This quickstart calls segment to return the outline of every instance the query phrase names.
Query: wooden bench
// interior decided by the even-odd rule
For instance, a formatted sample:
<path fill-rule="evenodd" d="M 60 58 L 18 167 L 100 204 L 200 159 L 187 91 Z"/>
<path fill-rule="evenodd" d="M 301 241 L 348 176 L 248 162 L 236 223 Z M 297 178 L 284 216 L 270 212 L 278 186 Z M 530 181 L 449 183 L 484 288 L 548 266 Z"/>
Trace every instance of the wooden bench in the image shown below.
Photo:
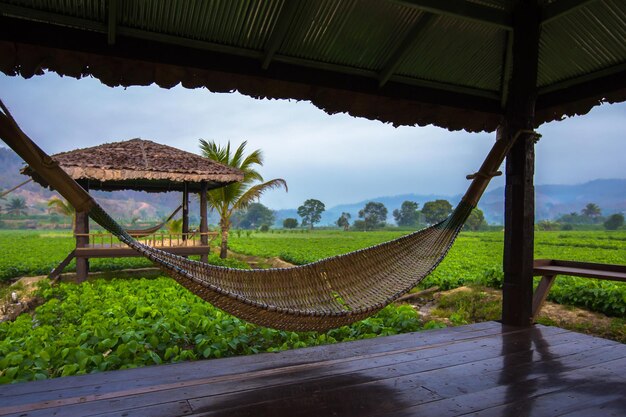
<path fill-rule="evenodd" d="M 533 320 L 536 318 L 547 296 L 550 289 L 558 275 L 565 275 L 608 280 L 626 282 L 626 266 L 583 262 L 555 260 L 549 259 L 540 259 L 534 261 L 533 268 L 533 276 L 543 276 L 533 296 L 532 313 Z"/>

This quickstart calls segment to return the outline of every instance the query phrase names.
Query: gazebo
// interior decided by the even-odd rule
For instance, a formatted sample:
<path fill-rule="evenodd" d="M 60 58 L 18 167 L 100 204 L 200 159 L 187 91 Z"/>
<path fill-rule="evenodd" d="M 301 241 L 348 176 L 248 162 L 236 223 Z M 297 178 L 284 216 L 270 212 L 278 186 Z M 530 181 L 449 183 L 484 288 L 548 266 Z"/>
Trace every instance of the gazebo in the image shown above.
<path fill-rule="evenodd" d="M 152 193 L 173 191 L 182 192 L 182 231 L 181 235 L 155 236 L 148 240 L 149 244 L 179 255 L 200 255 L 202 260 L 206 261 L 209 250 L 209 241 L 215 234 L 209 232 L 207 216 L 207 190 L 217 188 L 243 179 L 243 175 L 240 171 L 192 153 L 150 141 L 136 138 L 128 141 L 109 143 L 93 147 L 78 149 L 53 155 L 53 160 L 86 190 L 101 190 L 105 191 L 128 190 L 144 191 Z M 50 275 L 58 275 L 74 256 L 77 261 L 77 280 L 85 280 L 89 271 L 89 258 L 110 257 L 139 256 L 135 251 L 120 243 L 115 243 L 112 235 L 104 233 L 90 234 L 88 216 L 83 212 L 77 212 L 75 219 L 76 248 Z M 190 234 L 189 225 L 189 193 L 199 194 L 200 210 L 200 229 Z M 29 166 L 22 171 L 44 187 L 50 186 L 46 180 Z M 148 234 L 136 230 L 135 235 Z M 193 236 L 200 239 L 187 239 Z"/>
<path fill-rule="evenodd" d="M 0 412 L 25 413 L 33 410 L 82 415 L 115 412 L 142 415 L 412 415 L 580 415 L 625 414 L 623 388 L 626 371 L 626 348 L 621 344 L 533 324 L 533 305 L 539 305 L 555 275 L 563 272 L 607 279 L 624 279 L 620 268 L 578 263 L 534 262 L 534 179 L 535 135 L 527 133 L 543 123 L 589 112 L 596 105 L 626 101 L 626 3 L 622 0 L 283 0 L 156 2 L 109 0 L 69 0 L 62 2 L 0 0 L 0 70 L 6 74 L 29 78 L 47 71 L 77 78 L 91 75 L 107 86 L 156 85 L 164 87 L 206 88 L 214 92 L 238 92 L 256 98 L 307 100 L 329 114 L 343 113 L 399 125 L 435 125 L 451 130 L 496 132 L 497 142 L 510 143 L 517 138 L 506 159 L 503 313 L 501 323 L 491 323 L 288 352 L 66 378 L 61 386 L 52 381 L 38 381 L 25 388 L 0 388 L 10 401 Z M 533 278 L 535 274 L 546 277 L 533 304 Z"/>

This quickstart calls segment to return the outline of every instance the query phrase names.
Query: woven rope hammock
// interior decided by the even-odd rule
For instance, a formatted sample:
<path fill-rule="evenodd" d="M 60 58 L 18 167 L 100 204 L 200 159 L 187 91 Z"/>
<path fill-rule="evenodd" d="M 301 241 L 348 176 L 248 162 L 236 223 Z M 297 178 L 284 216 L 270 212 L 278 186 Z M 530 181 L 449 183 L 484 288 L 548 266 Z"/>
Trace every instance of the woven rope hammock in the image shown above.
<path fill-rule="evenodd" d="M 240 270 L 210 265 L 178 256 L 140 243 L 132 237 L 103 210 L 87 192 L 70 177 L 21 130 L 0 100 L 0 137 L 79 211 L 88 212 L 90 217 L 129 246 L 151 260 L 182 285 L 208 302 L 238 317 L 257 324 L 278 329 L 301 331 L 317 330 L 322 331 L 359 321 L 377 312 L 410 290 L 428 275 L 444 258 L 467 218 L 516 139 L 522 134 L 536 135 L 531 131 L 519 131 L 508 141 L 498 139 L 478 172 L 468 178 L 473 180 L 466 194 L 448 219 L 430 227 L 385 243 L 305 265 L 279 269 L 253 270 Z"/>

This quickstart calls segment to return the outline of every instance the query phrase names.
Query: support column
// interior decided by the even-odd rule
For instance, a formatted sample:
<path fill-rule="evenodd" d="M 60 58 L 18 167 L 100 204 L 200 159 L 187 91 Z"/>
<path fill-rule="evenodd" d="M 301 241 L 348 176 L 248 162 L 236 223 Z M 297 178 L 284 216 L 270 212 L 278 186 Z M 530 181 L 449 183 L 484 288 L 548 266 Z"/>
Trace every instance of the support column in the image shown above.
<path fill-rule="evenodd" d="M 532 324 L 534 225 L 534 144 L 535 138 L 531 135 L 522 134 L 509 153 L 506 160 L 505 219 L 504 254 L 503 265 L 504 273 L 502 322 L 509 325 L 528 326 Z M 513 55 L 512 72 L 503 123 L 498 129 L 499 140 L 509 140 L 520 129 L 533 129 L 535 109 L 540 25 L 540 9 L 536 0 L 517 0 L 513 12 Z"/>
<path fill-rule="evenodd" d="M 77 211 L 75 215 L 74 233 L 77 235 L 89 235 L 89 218 L 87 212 L 79 212 Z M 83 282 L 87 279 L 89 271 L 89 258 L 76 257 L 76 266 L 77 282 Z M 89 243 L 89 236 L 76 236 L 76 248 L 85 248 Z M 89 191 L 89 187 L 87 182 L 80 182 L 80 185 L 87 191 Z"/>
<path fill-rule="evenodd" d="M 185 241 L 187 240 L 187 235 L 189 232 L 189 197 L 188 184 L 189 183 L 185 182 L 183 187 L 182 210 L 182 215 L 183 219 L 182 228 L 183 237 L 182 240 Z"/>
<path fill-rule="evenodd" d="M 208 186 L 206 181 L 202 181 L 200 191 L 200 222 L 201 244 L 207 247 L 209 242 L 207 233 L 208 231 L 208 219 L 207 200 L 207 196 Z M 201 254 L 201 261 L 206 263 L 208 260 L 208 255 L 209 249 L 207 249 L 207 254 Z"/>

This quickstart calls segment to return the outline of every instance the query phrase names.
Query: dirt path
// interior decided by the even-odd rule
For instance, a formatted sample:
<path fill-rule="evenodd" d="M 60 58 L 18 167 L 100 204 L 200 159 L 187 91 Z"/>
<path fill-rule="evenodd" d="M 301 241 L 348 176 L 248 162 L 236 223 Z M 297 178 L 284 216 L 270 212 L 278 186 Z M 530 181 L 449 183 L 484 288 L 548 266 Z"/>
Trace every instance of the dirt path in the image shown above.
<path fill-rule="evenodd" d="M 287 268 L 296 266 L 277 257 L 267 258 L 259 257 L 255 256 L 236 253 L 229 250 L 228 252 L 228 256 L 233 258 L 248 263 L 252 269 L 280 268 Z"/>
<path fill-rule="evenodd" d="M 473 322 L 472 318 L 478 317 L 482 320 L 498 320 L 501 314 L 502 292 L 496 289 L 481 287 L 461 287 L 448 291 L 431 291 L 427 290 L 417 294 L 417 296 L 406 301 L 415 307 L 424 321 L 434 320 L 442 322 L 448 325 L 452 324 L 450 318 L 452 313 L 463 309 L 471 311 L 469 322 Z M 558 304 L 546 300 L 537 319 L 538 323 L 560 327 L 571 330 L 611 339 L 626 343 L 626 320 L 608 317 L 602 314 L 576 307 Z"/>

